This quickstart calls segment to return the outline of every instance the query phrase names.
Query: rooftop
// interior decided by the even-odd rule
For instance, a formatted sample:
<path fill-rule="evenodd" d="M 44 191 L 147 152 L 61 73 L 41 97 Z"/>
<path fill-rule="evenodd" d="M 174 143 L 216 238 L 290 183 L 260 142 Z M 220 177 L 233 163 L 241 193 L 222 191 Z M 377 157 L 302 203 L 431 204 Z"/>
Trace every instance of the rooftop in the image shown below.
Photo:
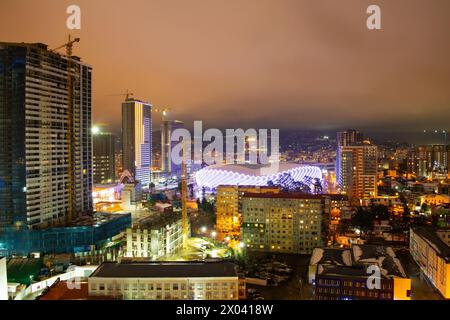
<path fill-rule="evenodd" d="M 380 269 L 383 276 L 388 277 L 395 277 L 406 278 L 407 276 L 399 260 L 391 247 L 372 245 L 352 245 L 351 249 L 325 248 L 324 249 L 318 248 L 314 249 L 309 265 L 318 265 L 318 274 L 323 274 L 323 272 L 345 275 L 355 275 L 362 274 L 367 275 L 366 270 L 369 265 L 377 265 Z M 348 270 L 353 268 L 354 271 Z"/>
<path fill-rule="evenodd" d="M 323 195 L 316 195 L 301 193 L 285 192 L 287 193 L 244 193 L 243 197 L 248 198 L 268 198 L 287 199 L 323 199 Z"/>
<path fill-rule="evenodd" d="M 47 291 L 42 294 L 37 300 L 111 300 L 115 299 L 114 297 L 102 296 L 89 296 L 88 291 L 88 283 L 85 281 L 80 283 L 79 288 L 75 288 L 69 289 L 67 281 L 62 281 L 56 283 L 50 287 L 49 287 Z"/>
<path fill-rule="evenodd" d="M 237 267 L 234 263 L 225 261 L 213 262 L 207 262 L 199 261 L 197 262 L 120 262 L 104 262 L 91 274 L 91 278 L 99 277 L 103 278 L 183 278 L 188 277 L 192 278 L 211 277 L 237 277 Z"/>
<path fill-rule="evenodd" d="M 437 233 L 437 231 L 444 230 L 450 233 L 450 229 L 441 229 L 430 227 L 423 226 L 421 227 L 417 227 L 413 228 L 413 232 L 417 234 L 427 242 L 430 246 L 434 248 L 438 255 L 443 258 L 448 262 L 450 262 L 450 247 L 441 239 Z"/>

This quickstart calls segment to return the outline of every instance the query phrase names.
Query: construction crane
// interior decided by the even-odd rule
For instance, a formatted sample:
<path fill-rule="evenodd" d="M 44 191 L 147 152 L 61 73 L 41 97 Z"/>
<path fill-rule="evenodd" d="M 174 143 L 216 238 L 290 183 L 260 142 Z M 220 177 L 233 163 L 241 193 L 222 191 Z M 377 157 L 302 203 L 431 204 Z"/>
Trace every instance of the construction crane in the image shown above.
<path fill-rule="evenodd" d="M 161 123 L 164 123 L 166 115 L 171 111 L 171 108 L 153 108 L 155 109 L 151 109 L 155 112 L 160 112 L 161 114 Z"/>
<path fill-rule="evenodd" d="M 112 96 L 125 96 L 125 101 L 127 101 L 134 96 L 134 93 L 130 92 L 127 88 L 126 93 L 116 94 L 109 95 Z"/>
<path fill-rule="evenodd" d="M 74 183 L 73 170 L 74 172 L 73 163 L 72 147 L 73 129 L 73 112 L 72 81 L 72 62 L 73 44 L 80 42 L 80 38 L 76 38 L 72 40 L 69 34 L 68 42 L 54 49 L 55 52 L 60 49 L 65 48 L 65 53 L 67 57 L 67 123 L 68 159 L 68 187 L 69 191 L 68 198 L 68 210 L 66 218 L 66 223 L 71 224 L 73 217 L 74 202 L 73 197 L 73 187 Z"/>
<path fill-rule="evenodd" d="M 183 158 L 181 166 L 182 171 L 181 178 L 182 179 L 181 184 L 181 189 L 182 211 L 182 216 L 183 238 L 183 248 L 187 250 L 187 243 L 189 236 L 189 226 L 187 210 L 187 179 L 186 156 L 186 151 L 185 153 L 186 148 L 186 144 L 184 141 L 183 146 Z"/>

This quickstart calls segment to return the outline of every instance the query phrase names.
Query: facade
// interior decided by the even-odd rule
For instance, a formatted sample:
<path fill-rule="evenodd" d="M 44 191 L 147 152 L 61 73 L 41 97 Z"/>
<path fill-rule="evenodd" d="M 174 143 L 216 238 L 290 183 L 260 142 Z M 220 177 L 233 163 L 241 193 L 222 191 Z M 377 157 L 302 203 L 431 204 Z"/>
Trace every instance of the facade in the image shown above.
<path fill-rule="evenodd" d="M 293 182 L 300 182 L 306 184 L 313 190 L 315 178 L 322 182 L 322 173 L 321 169 L 315 166 L 308 166 L 295 163 L 281 162 L 272 169 L 270 165 L 240 164 L 213 165 L 204 168 L 198 171 L 195 176 L 197 186 L 201 188 L 214 189 L 221 185 L 266 186 L 275 185 L 278 183 L 282 183 L 288 178 Z"/>
<path fill-rule="evenodd" d="M 340 146 L 338 151 L 337 172 L 337 181 L 342 193 L 347 194 L 349 197 L 363 199 L 377 197 L 377 147 L 373 145 L 363 144 L 364 145 L 346 146 Z"/>
<path fill-rule="evenodd" d="M 126 300 L 238 300 L 242 283 L 238 276 L 236 265 L 230 262 L 133 262 L 129 263 L 103 263 L 88 279 L 88 288 L 89 296 L 103 296 Z"/>
<path fill-rule="evenodd" d="M 314 195 L 298 194 L 288 193 L 268 194 L 244 193 L 242 200 L 242 240 L 245 244 L 248 250 L 257 251 L 287 253 L 310 254 L 314 248 L 322 246 L 322 223 L 324 218 L 325 200 L 322 196 Z"/>
<path fill-rule="evenodd" d="M 0 301 L 3 300 L 8 300 L 8 292 L 7 273 L 7 267 L 6 258 L 0 256 Z"/>
<path fill-rule="evenodd" d="M 410 253 L 420 268 L 433 285 L 445 299 L 450 299 L 450 229 L 437 229 L 430 227 L 417 227 L 410 230 Z"/>
<path fill-rule="evenodd" d="M 24 228 L 18 230 L 12 229 L 4 230 L 0 235 L 0 256 L 26 256 L 34 252 L 55 254 L 60 253 L 75 253 L 88 252 L 92 250 L 93 246 L 100 247 L 110 242 L 116 236 L 131 226 L 131 214 L 118 214 L 98 213 L 91 217 L 87 217 L 81 218 L 70 226 L 66 227 L 61 227 L 49 228 L 42 230 L 31 230 Z"/>
<path fill-rule="evenodd" d="M 217 210 L 216 227 L 218 240 L 222 241 L 227 237 L 239 239 L 241 238 L 242 215 L 241 214 L 242 196 L 246 193 L 276 193 L 280 192 L 280 189 L 276 187 L 241 186 L 240 186 L 220 186 L 217 188 L 216 201 Z"/>
<path fill-rule="evenodd" d="M 427 145 L 423 146 L 419 146 L 408 152 L 408 173 L 412 174 L 418 177 L 435 178 L 442 178 L 449 177 L 450 159 L 450 145 Z"/>
<path fill-rule="evenodd" d="M 92 212 L 92 166 L 91 115 L 92 99 L 91 92 L 92 68 L 76 57 L 68 57 L 49 50 L 45 44 L 0 43 L 0 226 L 26 226 L 30 228 L 44 227 L 63 223 L 83 213 Z M 70 82 L 71 90 L 67 90 Z"/>
<path fill-rule="evenodd" d="M 125 210 L 134 210 L 141 204 L 142 198 L 142 191 L 141 184 L 138 182 L 134 182 L 130 183 L 125 183 L 121 192 L 121 196 L 122 208 Z"/>
<path fill-rule="evenodd" d="M 122 161 L 123 171 L 128 170 L 136 181 L 140 181 L 143 188 L 147 188 L 151 180 L 152 142 L 152 121 L 151 114 L 152 106 L 148 103 L 133 99 L 127 99 L 122 105 Z"/>
<path fill-rule="evenodd" d="M 126 231 L 126 248 L 125 257 L 136 258 L 148 258 L 152 260 L 156 260 L 162 257 L 174 254 L 180 250 L 183 246 L 183 228 L 181 214 L 164 212 L 148 219 L 140 222 L 138 227 L 128 228 Z"/>
<path fill-rule="evenodd" d="M 99 133 L 93 135 L 93 180 L 94 184 L 105 184 L 114 183 L 116 180 L 115 157 L 115 152 L 116 136 L 110 133 Z"/>
<path fill-rule="evenodd" d="M 173 175 L 181 176 L 181 165 L 177 165 L 172 162 L 172 150 L 175 144 L 171 140 L 171 136 L 173 131 L 184 127 L 184 123 L 180 121 L 174 120 L 164 120 L 161 126 L 161 170 Z"/>
<path fill-rule="evenodd" d="M 314 249 L 311 259 L 309 269 L 309 282 L 314 285 L 314 298 L 317 300 L 411 300 L 411 280 L 407 277 L 401 264 L 391 247 L 387 247 L 370 245 L 354 245 L 349 249 L 323 248 L 318 248 Z"/>

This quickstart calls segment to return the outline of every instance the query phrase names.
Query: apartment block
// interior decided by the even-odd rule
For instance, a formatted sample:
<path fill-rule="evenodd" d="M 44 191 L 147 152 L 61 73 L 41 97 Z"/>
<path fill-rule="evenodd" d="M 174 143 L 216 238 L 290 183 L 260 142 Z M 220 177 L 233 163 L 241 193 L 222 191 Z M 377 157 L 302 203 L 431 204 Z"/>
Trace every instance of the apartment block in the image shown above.
<path fill-rule="evenodd" d="M 242 198 L 242 240 L 245 244 L 248 250 L 270 252 L 310 254 L 314 248 L 322 245 L 322 223 L 324 218 L 325 206 L 325 201 L 324 197 L 317 195 L 313 195 L 289 193 L 268 194 L 256 193 L 245 193 Z"/>
<path fill-rule="evenodd" d="M 239 239 L 241 238 L 241 233 L 242 217 L 240 210 L 241 210 L 241 201 L 244 193 L 260 193 L 264 194 L 269 193 L 277 193 L 281 190 L 277 187 L 252 186 L 218 186 L 217 191 L 217 199 L 216 203 L 217 207 L 217 218 L 216 222 L 217 238 L 222 241 L 227 237 Z"/>

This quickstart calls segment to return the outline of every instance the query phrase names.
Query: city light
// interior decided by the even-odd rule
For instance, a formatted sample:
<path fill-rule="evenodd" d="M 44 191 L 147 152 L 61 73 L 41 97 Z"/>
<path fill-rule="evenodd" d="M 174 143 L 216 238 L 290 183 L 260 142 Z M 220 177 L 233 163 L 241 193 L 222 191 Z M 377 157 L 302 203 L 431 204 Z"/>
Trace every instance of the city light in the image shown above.
<path fill-rule="evenodd" d="M 100 133 L 100 127 L 96 126 L 92 127 L 92 134 L 93 134 L 95 135 Z"/>

